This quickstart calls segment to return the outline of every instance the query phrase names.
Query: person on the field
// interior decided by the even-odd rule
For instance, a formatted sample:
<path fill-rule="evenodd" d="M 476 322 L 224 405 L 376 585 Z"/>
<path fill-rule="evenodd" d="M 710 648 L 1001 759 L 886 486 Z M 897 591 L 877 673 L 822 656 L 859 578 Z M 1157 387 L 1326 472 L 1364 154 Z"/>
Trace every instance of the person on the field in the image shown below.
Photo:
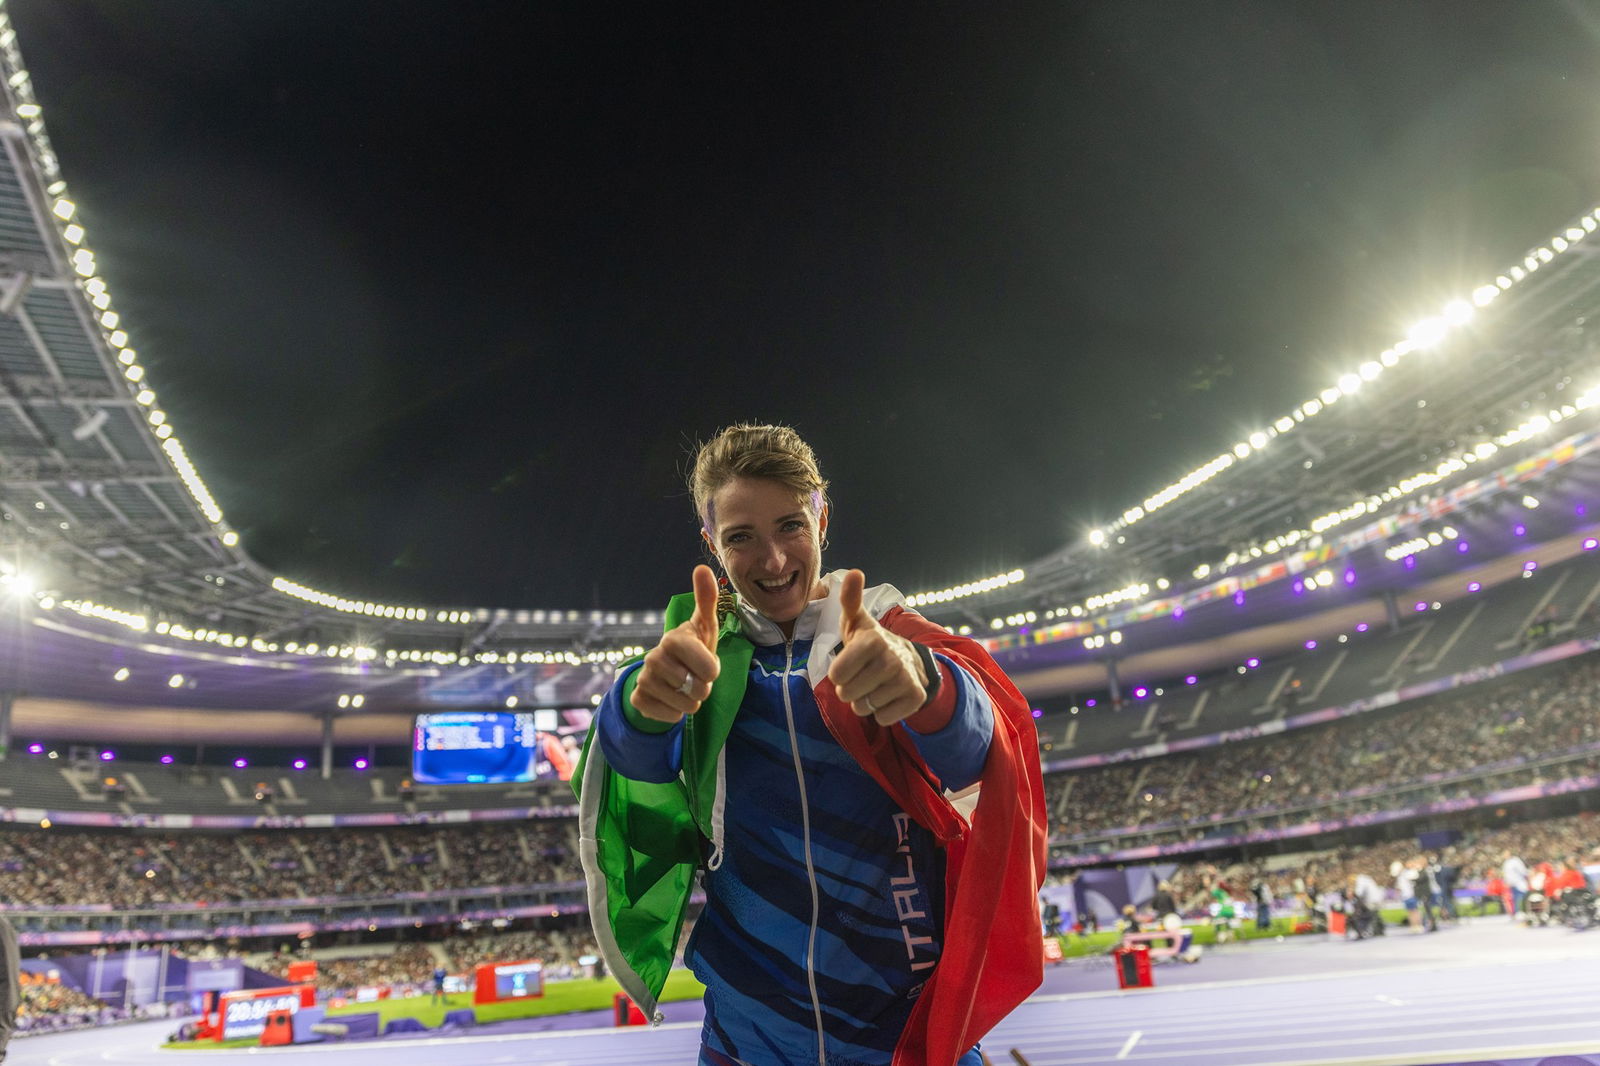
<path fill-rule="evenodd" d="M 1391 864 L 1390 872 L 1406 912 L 1408 926 L 1417 932 L 1424 931 L 1419 910 L 1418 889 L 1418 882 L 1421 875 L 1421 859 L 1403 861 L 1396 860 Z"/>
<path fill-rule="evenodd" d="M 982 1061 L 976 1042 L 1043 981 L 1038 895 L 1045 871 L 1045 812 L 1035 733 L 1028 704 L 980 645 L 921 618 L 891 585 L 867 587 L 860 571 L 823 571 L 822 554 L 832 514 L 811 448 L 788 427 L 743 425 L 729 428 L 699 449 L 690 485 L 702 541 L 724 576 L 696 567 L 692 593 L 672 600 L 661 640 L 639 663 L 623 668 L 604 697 L 573 784 L 580 797 L 580 840 L 597 938 L 614 974 L 647 1015 L 654 1014 L 697 870 L 707 899 L 683 956 L 706 987 L 701 1064 L 816 1064 L 966 1066 Z"/>
<path fill-rule="evenodd" d="M 1258 931 L 1264 931 L 1269 929 L 1271 925 L 1271 909 L 1274 897 L 1269 884 L 1264 873 L 1260 873 L 1252 884 L 1251 889 L 1255 906 L 1256 924 Z"/>
<path fill-rule="evenodd" d="M 1224 883 L 1218 879 L 1211 886 L 1209 891 L 1212 901 L 1212 925 L 1216 932 L 1216 943 L 1222 944 L 1231 939 L 1233 923 L 1236 916 L 1235 904 Z"/>
<path fill-rule="evenodd" d="M 1163 922 L 1168 915 L 1178 915 L 1178 907 L 1172 891 L 1171 883 L 1163 879 L 1158 884 L 1149 906 L 1157 922 Z"/>
<path fill-rule="evenodd" d="M 21 1000 L 21 972 L 18 940 L 15 930 L 5 917 L 0 916 L 0 1063 L 6 1059 L 6 1047 L 14 1033 Z"/>
<path fill-rule="evenodd" d="M 1385 927 L 1382 915 L 1382 906 L 1384 902 L 1384 891 L 1372 876 L 1363 872 L 1353 877 L 1345 894 L 1348 919 L 1346 937 L 1353 935 L 1358 939 L 1384 935 Z"/>
<path fill-rule="evenodd" d="M 1507 850 L 1504 855 L 1501 870 L 1501 875 L 1511 895 L 1510 917 L 1513 922 L 1519 920 L 1523 902 L 1528 893 L 1530 887 L 1528 867 L 1520 857 Z"/>

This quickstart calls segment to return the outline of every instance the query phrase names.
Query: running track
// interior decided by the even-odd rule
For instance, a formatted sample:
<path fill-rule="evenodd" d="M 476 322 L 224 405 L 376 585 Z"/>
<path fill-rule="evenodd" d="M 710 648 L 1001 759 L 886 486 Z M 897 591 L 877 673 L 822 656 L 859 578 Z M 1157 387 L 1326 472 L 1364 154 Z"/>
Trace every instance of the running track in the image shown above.
<path fill-rule="evenodd" d="M 1560 1055 L 1593 1057 L 1600 1064 L 1600 933 L 1516 929 L 1487 920 L 1429 936 L 1396 935 L 1365 943 L 1295 942 L 1229 946 L 1195 966 L 1158 966 L 1155 989 L 1117 992 L 1110 967 L 1096 961 L 1056 969 L 1042 992 L 1017 1009 L 983 1044 L 995 1066 L 1013 1066 L 1012 1048 L 1019 1049 L 1033 1066 L 1332 1066 L 1417 1066 L 1448 1063 L 1522 1063 Z M 236 1052 L 180 1052 L 184 1066 L 239 1066 L 242 1056 L 286 1056 L 280 1066 L 438 1066 L 662 1066 L 695 1062 L 699 1025 L 691 1021 L 649 1029 L 603 1029 L 419 1039 Z M 163 1022 L 15 1041 L 6 1066 L 171 1066 L 179 1060 L 155 1046 L 176 1024 Z M 1051 992 L 1064 985 L 1092 990 Z M 1589 1061 L 1570 1057 L 1561 1066 Z"/>

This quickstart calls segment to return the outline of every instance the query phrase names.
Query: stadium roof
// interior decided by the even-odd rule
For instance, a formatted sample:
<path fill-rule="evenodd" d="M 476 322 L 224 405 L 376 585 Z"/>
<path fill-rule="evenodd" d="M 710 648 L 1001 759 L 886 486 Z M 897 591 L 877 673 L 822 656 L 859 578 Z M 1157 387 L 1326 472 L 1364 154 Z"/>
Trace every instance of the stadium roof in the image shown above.
<path fill-rule="evenodd" d="M 560 699 L 588 694 L 594 669 L 651 640 L 660 625 L 656 611 L 635 605 L 579 610 L 371 602 L 272 573 L 248 555 L 202 478 L 206 457 L 189 455 L 136 351 L 137 323 L 122 321 L 56 160 L 9 21 L 0 7 L 0 67 L 7 118 L 0 128 L 0 400 L 0 580 L 28 606 L 67 608 L 132 640 L 198 643 L 236 655 L 285 662 L 388 663 L 400 669 L 451 666 L 491 647 L 517 653 L 517 665 L 573 680 Z M 1087 618 L 1160 589 L 1190 587 L 1361 526 L 1595 424 L 1593 401 L 1600 376 L 1585 322 L 1600 310 L 1598 214 L 1553 222 L 1549 239 L 1471 291 L 1448 294 L 1438 312 L 1388 349 L 1356 355 L 1337 380 L 1170 486 L 1133 486 L 1121 519 L 1024 567 L 943 590 L 911 590 L 922 609 L 939 620 L 985 632 L 1017 628 L 1003 619 L 1048 613 Z"/>

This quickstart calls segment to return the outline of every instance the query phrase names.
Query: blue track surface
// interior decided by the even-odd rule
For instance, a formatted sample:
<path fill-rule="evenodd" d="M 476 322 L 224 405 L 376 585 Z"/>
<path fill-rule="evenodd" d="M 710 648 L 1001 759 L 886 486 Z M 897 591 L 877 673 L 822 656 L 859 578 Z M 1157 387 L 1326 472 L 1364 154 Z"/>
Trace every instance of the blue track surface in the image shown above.
<path fill-rule="evenodd" d="M 1014 1066 L 1013 1047 L 1033 1066 L 1134 1063 L 1157 1066 L 1329 1066 L 1334 1063 L 1391 1066 L 1455 1063 L 1534 1063 L 1556 1055 L 1600 1057 L 1600 935 L 1524 929 L 1486 920 L 1431 936 L 1396 935 L 1363 943 L 1312 941 L 1239 945 L 1217 951 L 1196 966 L 1158 966 L 1155 989 L 1117 992 L 1110 967 L 1097 961 L 1056 968 L 1043 991 L 1018 1009 L 983 1044 L 995 1066 Z M 499 1066 L 649 1066 L 695 1062 L 699 1025 L 692 1021 L 649 1029 L 604 1029 L 437 1038 L 240 1052 L 162 1052 L 155 1046 L 175 1026 L 166 1022 L 16 1041 L 6 1066 L 91 1066 L 95 1064 L 215 1066 L 247 1057 L 283 1057 L 285 1065 L 312 1062 L 354 1066 Z M 1568 1058 L 1559 1066 L 1577 1066 L 1588 1059 Z"/>

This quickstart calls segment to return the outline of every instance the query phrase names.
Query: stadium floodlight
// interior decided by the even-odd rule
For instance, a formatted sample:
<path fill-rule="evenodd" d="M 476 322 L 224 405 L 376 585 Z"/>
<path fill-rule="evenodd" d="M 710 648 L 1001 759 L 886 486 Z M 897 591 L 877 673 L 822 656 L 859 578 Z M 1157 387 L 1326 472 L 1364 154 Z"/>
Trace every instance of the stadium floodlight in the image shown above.
<path fill-rule="evenodd" d="M 970 596 L 977 595 L 1019 583 L 1025 579 L 1025 571 L 1017 568 L 1009 571 L 944 589 L 917 593 L 907 597 L 907 606 L 920 607 L 928 604 L 941 603 Z"/>

